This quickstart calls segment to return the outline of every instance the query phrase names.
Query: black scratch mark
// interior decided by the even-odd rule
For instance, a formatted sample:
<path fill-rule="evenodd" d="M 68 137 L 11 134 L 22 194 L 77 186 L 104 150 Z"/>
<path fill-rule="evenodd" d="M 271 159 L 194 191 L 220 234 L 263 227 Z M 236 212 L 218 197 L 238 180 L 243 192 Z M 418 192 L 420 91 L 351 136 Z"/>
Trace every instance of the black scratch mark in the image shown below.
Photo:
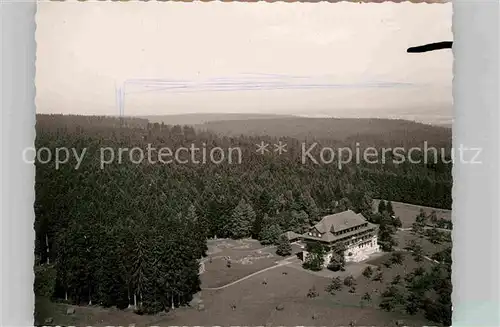
<path fill-rule="evenodd" d="M 451 49 L 452 47 L 453 42 L 451 41 L 444 41 L 442 42 L 432 43 L 424 45 L 412 47 L 408 48 L 407 51 L 409 53 L 420 53 L 438 50 L 447 49 Z"/>

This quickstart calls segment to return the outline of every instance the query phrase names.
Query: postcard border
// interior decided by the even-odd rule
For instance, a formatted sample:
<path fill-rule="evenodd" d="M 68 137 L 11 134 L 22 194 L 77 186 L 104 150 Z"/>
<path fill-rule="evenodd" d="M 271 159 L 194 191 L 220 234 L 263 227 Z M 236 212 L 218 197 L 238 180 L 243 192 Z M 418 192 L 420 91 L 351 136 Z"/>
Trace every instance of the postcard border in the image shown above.
<path fill-rule="evenodd" d="M 453 242 L 453 326 L 500 326 L 499 275 L 499 191 L 500 177 L 498 171 L 500 160 L 498 96 L 499 2 L 494 0 L 455 0 L 453 4 L 454 57 L 454 81 L 453 85 L 454 109 L 453 142 L 455 147 L 459 145 L 482 147 L 482 165 L 456 165 L 453 170 L 454 177 L 452 217 L 454 221 Z M 0 317 L 2 326 L 33 326 L 34 297 L 33 293 L 34 187 L 34 166 L 23 163 L 21 156 L 23 148 L 34 146 L 35 105 L 34 100 L 35 52 L 36 46 L 34 37 L 36 4 L 34 0 L 6 1 L 1 2 L 2 32 L 2 92 L 2 124 L 0 160 L 1 174 L 1 226 L 2 274 L 0 287 L 2 295 Z M 416 1 L 428 3 L 433 1 Z"/>

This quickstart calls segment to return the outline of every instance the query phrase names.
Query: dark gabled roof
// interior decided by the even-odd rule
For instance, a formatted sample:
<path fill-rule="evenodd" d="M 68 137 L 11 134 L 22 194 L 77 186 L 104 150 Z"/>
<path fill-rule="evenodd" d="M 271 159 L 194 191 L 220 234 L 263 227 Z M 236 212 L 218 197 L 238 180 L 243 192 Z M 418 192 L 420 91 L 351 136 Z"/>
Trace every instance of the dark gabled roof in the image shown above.
<path fill-rule="evenodd" d="M 332 232 L 338 232 L 342 230 L 350 228 L 363 224 L 367 222 L 365 218 L 361 214 L 357 214 L 350 210 L 330 215 L 324 216 L 319 223 L 314 226 L 321 234 L 331 231 Z"/>
<path fill-rule="evenodd" d="M 304 239 L 315 240 L 327 242 L 331 242 L 358 234 L 361 231 L 367 231 L 377 227 L 377 226 L 368 222 L 361 214 L 357 214 L 350 210 L 348 210 L 343 212 L 326 216 L 322 218 L 320 222 L 313 227 L 321 233 L 321 237 L 311 236 L 306 233 L 300 236 Z M 364 224 L 368 225 L 360 230 L 356 230 L 340 235 L 335 235 L 334 233 Z"/>

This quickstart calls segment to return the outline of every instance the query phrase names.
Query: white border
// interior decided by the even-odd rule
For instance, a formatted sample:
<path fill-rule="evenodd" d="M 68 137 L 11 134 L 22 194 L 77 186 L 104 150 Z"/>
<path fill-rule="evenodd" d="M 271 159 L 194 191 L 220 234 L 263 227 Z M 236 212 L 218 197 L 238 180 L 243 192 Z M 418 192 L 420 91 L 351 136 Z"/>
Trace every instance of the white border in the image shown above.
<path fill-rule="evenodd" d="M 499 0 L 456 0 L 453 4 L 454 10 L 453 23 L 454 37 L 455 73 L 453 86 L 455 119 L 453 130 L 454 144 L 464 144 L 473 147 L 482 147 L 482 165 L 454 165 L 453 245 L 453 326 L 500 326 L 499 275 L 499 186 L 500 178 L 498 171 L 500 161 L 499 128 L 499 69 L 498 65 L 499 49 Z M 32 225 L 34 220 L 34 167 L 23 162 L 21 156 L 21 149 L 34 145 L 35 108 L 34 103 L 35 48 L 34 33 L 35 0 L 17 2 L 0 0 L 2 58 L 1 69 L 2 76 L 0 97 L 2 102 L 0 163 L 1 207 L 1 297 L 0 326 L 29 326 L 33 324 L 33 247 L 34 233 Z"/>
<path fill-rule="evenodd" d="M 499 204 L 500 200 L 498 171 L 500 155 L 499 146 L 499 69 L 498 65 L 499 51 L 499 0 L 456 0 L 454 3 L 453 27 L 454 37 L 454 77 L 453 86 L 454 108 L 453 141 L 455 146 L 459 144 L 482 148 L 482 165 L 455 165 L 453 171 L 454 178 L 452 216 L 454 225 L 453 236 L 453 264 L 452 270 L 453 294 L 453 326 L 500 326 L 499 275 Z"/>
<path fill-rule="evenodd" d="M 34 80 L 35 70 L 35 37 L 34 39 L 36 5 L 33 1 L 16 3 L 0 1 L 1 33 L 1 42 L 2 49 L 0 70 L 2 75 L 0 99 L 2 104 L 1 113 L 0 183 L 1 187 L 0 207 L 1 213 L 1 280 L 0 289 L 1 297 L 0 326 L 33 326 L 34 295 L 33 291 L 34 235 L 33 225 L 34 219 L 34 185 L 35 171 L 34 166 L 23 163 L 21 155 L 22 149 L 34 146 L 35 133 L 34 129 L 35 119 L 35 106 L 34 102 L 35 92 Z"/>

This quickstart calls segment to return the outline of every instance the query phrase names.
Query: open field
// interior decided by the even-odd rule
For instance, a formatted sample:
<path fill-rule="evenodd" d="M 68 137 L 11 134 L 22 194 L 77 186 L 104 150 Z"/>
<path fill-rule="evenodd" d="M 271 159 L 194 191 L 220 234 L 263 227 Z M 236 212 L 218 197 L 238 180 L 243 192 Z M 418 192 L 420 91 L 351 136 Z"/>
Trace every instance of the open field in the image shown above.
<path fill-rule="evenodd" d="M 201 275 L 202 287 L 205 288 L 213 288 L 220 287 L 244 277 L 250 274 L 275 265 L 277 260 L 277 258 L 273 256 L 267 257 L 260 258 L 251 263 L 246 264 L 233 262 L 230 269 L 226 265 L 226 260 L 222 259 L 223 258 L 216 259 L 211 263 L 205 262 L 205 272 Z"/>
<path fill-rule="evenodd" d="M 208 256 L 202 260 L 204 267 L 202 275 L 201 273 L 202 288 L 217 288 L 225 285 L 256 272 L 273 266 L 284 258 L 275 254 L 276 246 L 263 246 L 257 241 L 248 239 L 242 240 L 225 240 L 209 240 L 208 247 L 209 247 Z M 295 244 L 292 247 L 295 254 L 301 249 Z M 231 268 L 227 267 L 228 258 L 231 262 Z"/>
<path fill-rule="evenodd" d="M 429 325 L 429 322 L 419 315 L 411 316 L 395 312 L 389 313 L 378 309 L 379 296 L 396 275 L 402 276 L 419 266 L 428 267 L 433 264 L 426 260 L 416 263 L 410 254 L 405 254 L 403 265 L 383 266 L 391 254 L 380 254 L 374 258 L 358 264 L 353 263 L 346 266 L 346 271 L 338 274 L 342 279 L 351 273 L 356 281 L 356 291 L 352 294 L 346 285 L 333 296 L 324 290 L 330 282 L 333 273 L 327 270 L 317 273 L 303 270 L 298 259 L 291 259 L 292 264 L 269 269 L 233 284 L 231 283 L 262 269 L 272 267 L 284 259 L 274 254 L 275 247 L 264 247 L 257 242 L 249 240 L 239 241 L 217 240 L 210 242 L 210 252 L 213 257 L 222 256 L 207 264 L 205 272 L 201 276 L 203 290 L 199 294 L 204 306 L 203 311 L 193 307 L 179 308 L 171 312 L 153 316 L 141 316 L 133 313 L 95 307 L 77 307 L 74 315 L 65 315 L 67 306 L 63 304 L 44 303 L 55 308 L 54 323 L 65 324 L 102 326 L 107 325 L 164 326 L 181 325 L 348 325 L 351 321 L 359 325 L 391 326 L 398 320 L 404 321 L 406 325 L 415 326 Z M 382 281 L 374 281 L 361 275 L 362 270 L 370 265 L 376 270 L 380 266 L 384 277 Z M 308 290 L 313 287 L 320 293 L 316 298 L 307 298 Z M 361 297 L 368 292 L 372 297 L 372 301 L 361 303 Z M 223 256 L 231 256 L 232 265 L 229 269 Z M 219 290 L 206 289 L 229 285 Z M 278 310 L 276 306 L 282 306 L 283 310 Z"/>
<path fill-rule="evenodd" d="M 233 253 L 233 255 L 247 251 L 257 250 L 263 248 L 264 246 L 260 244 L 257 240 L 249 239 L 234 240 L 228 239 L 209 239 L 207 242 L 208 249 L 207 253 L 209 256 L 230 255 Z"/>
<path fill-rule="evenodd" d="M 383 288 L 381 282 L 365 281 L 360 276 L 357 280 L 359 290 L 354 294 L 349 293 L 346 287 L 335 295 L 331 295 L 324 290 L 329 283 L 329 279 L 285 266 L 282 266 L 268 271 L 221 290 L 213 291 L 202 291 L 201 296 L 205 309 L 200 311 L 195 308 L 181 308 L 162 316 L 142 316 L 111 310 L 96 308 L 76 308 L 76 314 L 72 317 L 64 315 L 64 305 L 56 305 L 60 314 L 55 322 L 59 324 L 66 321 L 80 325 L 86 324 L 95 326 L 136 324 L 136 326 L 203 325 L 319 325 L 347 325 L 352 321 L 359 325 L 391 326 L 397 320 L 403 320 L 406 325 L 413 326 L 429 325 L 427 321 L 419 316 L 410 316 L 398 313 L 388 313 L 369 305 L 361 307 L 359 302 L 363 292 Z M 306 295 L 309 289 L 314 286 L 320 295 L 315 298 L 308 298 Z M 283 310 L 277 310 L 277 306 L 282 306 Z M 267 285 L 261 282 L 267 280 Z"/>
<path fill-rule="evenodd" d="M 138 315 L 134 313 L 121 310 L 102 308 L 95 306 L 76 306 L 50 302 L 48 299 L 36 297 L 35 306 L 38 312 L 34 314 L 42 325 L 47 317 L 54 318 L 52 323 L 45 322 L 45 325 L 80 326 L 127 326 L 133 324 L 137 327 L 144 326 L 151 326 L 154 322 L 158 320 L 159 316 L 148 316 Z M 71 315 L 66 315 L 67 308 L 75 308 L 75 314 Z"/>
<path fill-rule="evenodd" d="M 192 309 L 182 309 L 175 312 L 164 321 L 170 324 L 180 324 L 195 325 L 199 324 L 238 325 L 244 324 L 249 325 L 348 325 L 352 320 L 361 325 L 390 325 L 393 320 L 402 319 L 408 324 L 418 326 L 424 325 L 428 322 L 418 317 L 409 317 L 393 313 L 387 313 L 377 309 L 368 307 L 364 308 L 360 307 L 357 297 L 362 295 L 354 295 L 347 292 L 333 296 L 324 291 L 325 287 L 329 284 L 329 279 L 316 276 L 307 272 L 284 266 L 270 270 L 220 291 L 203 291 L 202 295 L 205 311 L 199 311 Z M 319 297 L 312 299 L 306 296 L 309 289 L 314 286 L 319 293 Z M 278 305 L 284 306 L 282 311 L 276 309 Z M 263 280 L 267 280 L 267 284 L 262 284 Z M 231 305 L 235 305 L 235 310 L 231 309 Z"/>
<path fill-rule="evenodd" d="M 402 224 L 402 228 L 410 228 L 414 222 L 419 213 L 421 208 L 424 209 L 426 214 L 430 214 L 434 210 L 436 212 L 438 219 L 442 218 L 447 220 L 451 220 L 451 210 L 441 209 L 422 206 L 398 202 L 392 202 L 391 200 L 395 215 L 401 219 Z M 380 200 L 374 199 L 373 204 L 374 210 L 377 210 Z"/>
<path fill-rule="evenodd" d="M 391 255 L 389 254 L 385 254 L 374 259 L 364 262 L 365 265 L 371 265 L 374 271 L 380 267 L 383 275 L 382 281 L 374 281 L 375 272 L 371 278 L 368 278 L 360 274 L 352 276 L 356 278 L 356 293 L 349 293 L 349 287 L 344 286 L 342 290 L 337 292 L 335 296 L 332 296 L 338 305 L 360 305 L 361 299 L 365 293 L 369 293 L 373 300 L 363 305 L 367 307 L 378 308 L 379 302 L 378 296 L 388 287 L 395 276 L 400 275 L 402 279 L 406 274 L 411 272 L 418 267 L 428 268 L 432 266 L 431 262 L 425 260 L 419 263 L 415 262 L 411 255 L 404 253 L 404 261 L 402 265 L 392 265 L 388 268 L 383 264 L 388 261 Z"/>
<path fill-rule="evenodd" d="M 429 241 L 427 237 L 413 234 L 411 231 L 404 231 L 398 230 L 395 235 L 395 239 L 399 242 L 397 248 L 402 249 L 406 247 L 407 243 L 411 240 L 415 240 L 416 243 L 421 246 L 425 255 L 431 256 L 435 253 L 439 252 L 450 246 L 452 244 L 449 242 L 443 242 L 439 244 L 434 244 Z"/>

